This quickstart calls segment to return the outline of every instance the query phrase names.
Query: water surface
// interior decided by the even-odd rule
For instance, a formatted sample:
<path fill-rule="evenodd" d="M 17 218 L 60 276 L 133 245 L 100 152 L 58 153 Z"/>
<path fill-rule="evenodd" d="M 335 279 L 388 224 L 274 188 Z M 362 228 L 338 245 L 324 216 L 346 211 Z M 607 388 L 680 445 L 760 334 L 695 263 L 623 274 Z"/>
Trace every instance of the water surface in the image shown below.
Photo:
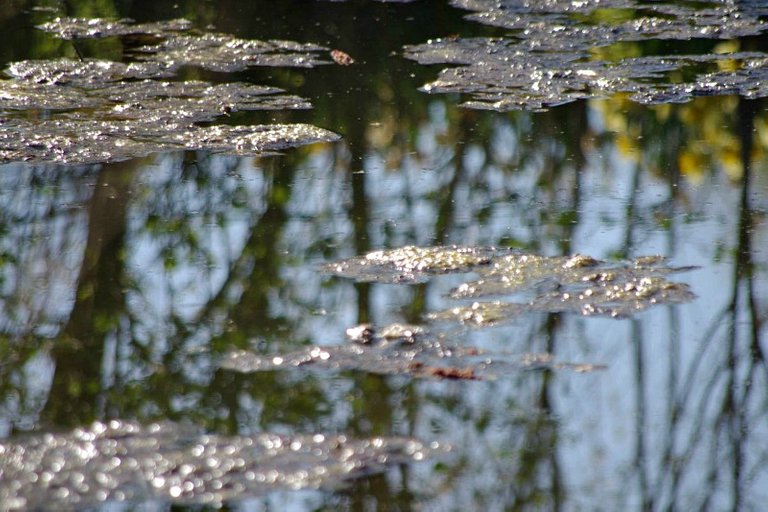
<path fill-rule="evenodd" d="M 89 150 L 73 161 L 63 146 L 47 146 L 50 123 L 110 122 L 118 93 L 88 77 L 88 106 L 69 103 L 39 104 L 0 107 L 0 129 L 5 136 L 42 134 L 42 141 L 0 164 L 0 464 L 8 464 L 13 445 L 28 455 L 46 433 L 91 443 L 106 431 L 142 461 L 148 450 L 189 464 L 196 445 L 242 458 L 246 470 L 224 489 L 202 485 L 185 494 L 164 481 L 148 491 L 140 475 L 120 473 L 134 492 L 101 503 L 93 488 L 83 493 L 104 509 L 123 510 L 224 505 L 236 510 L 407 510 L 759 510 L 768 498 L 768 363 L 764 319 L 767 300 L 768 116 L 763 105 L 764 13 L 750 4 L 685 4 L 696 12 L 727 7 L 743 21 L 724 33 L 682 33 L 678 25 L 643 37 L 642 24 L 615 30 L 609 44 L 595 43 L 596 31 L 581 33 L 588 48 L 528 47 L 538 32 L 520 27 L 551 23 L 620 27 L 651 14 L 670 20 L 688 14 L 622 1 L 597 10 L 530 9 L 483 15 L 486 2 L 192 2 L 17 2 L 0 13 L 3 67 L 25 60 L 141 62 L 136 49 L 159 41 L 145 33 L 65 40 L 33 27 L 60 16 L 132 18 L 139 24 L 186 18 L 196 35 L 214 33 L 242 39 L 300 42 L 305 66 L 281 60 L 243 67 L 187 61 L 153 80 L 269 87 L 270 109 L 228 108 L 230 96 L 168 116 L 167 98 L 124 103 L 147 109 L 129 122 L 145 131 L 95 158 L 81 124 L 58 131 Z M 478 301 L 451 295 L 451 290 L 483 273 L 436 273 L 421 280 L 361 280 L 330 275 L 323 265 L 381 250 L 453 245 L 493 247 L 566 260 L 575 253 L 617 264 L 647 255 L 663 256 L 668 267 L 697 267 L 667 277 L 690 288 L 696 299 L 654 305 L 617 318 L 543 308 L 477 326 L 434 315 Z M 550 364 L 511 368 L 482 379 L 310 367 L 242 374 L 221 364 L 234 349 L 267 356 L 348 344 L 347 330 L 364 323 L 379 327 L 397 323 L 426 327 L 448 345 L 510 356 L 545 355 L 560 363 L 596 365 L 583 372 Z M 261 487 L 244 483 L 265 460 L 240 450 L 266 433 L 337 455 L 347 441 L 389 439 L 358 451 L 357 467 L 317 465 L 278 451 L 273 481 L 266 471 Z M 94 466 L 63 474 L 57 495 L 42 474 L 46 461 L 1 486 L 7 509 L 31 507 L 28 493 L 52 492 L 61 506 L 80 507 L 64 490 L 100 480 Z M 493 79 L 503 58 L 521 58 L 536 69 L 514 68 L 524 80 L 489 92 L 487 79 L 442 88 L 435 81 L 472 76 L 478 46 L 494 57 Z M 228 126 L 315 126 L 322 135 L 269 147 L 235 145 Z M 345 51 L 356 61 L 347 66 L 334 63 L 330 49 Z M 618 63 L 600 87 L 598 62 Z M 176 96 L 211 100 L 210 88 Z M 117 83 L 135 85 L 147 77 L 121 75 Z M 553 284 L 545 278 L 521 302 Z M 212 147 L 211 129 L 226 130 Z M 154 444 L 132 445 L 134 433 Z M 418 63 L 417 52 L 431 55 L 429 63 Z M 708 24 L 723 12 L 697 17 Z M 467 50 L 470 63 L 455 57 Z"/>

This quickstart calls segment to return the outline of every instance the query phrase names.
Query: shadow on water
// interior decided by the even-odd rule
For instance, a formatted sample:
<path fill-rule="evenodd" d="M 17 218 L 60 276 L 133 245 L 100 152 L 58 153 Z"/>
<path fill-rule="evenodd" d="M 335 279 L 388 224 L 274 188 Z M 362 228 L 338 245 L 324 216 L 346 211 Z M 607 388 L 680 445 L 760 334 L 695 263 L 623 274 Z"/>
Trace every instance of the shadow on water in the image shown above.
<path fill-rule="evenodd" d="M 342 488 L 251 495 L 242 508 L 342 509 L 549 510 L 597 509 L 654 510 L 756 509 L 765 501 L 768 367 L 763 323 L 766 295 L 765 227 L 767 118 L 761 101 L 732 96 L 698 98 L 688 103 L 644 106 L 629 102 L 625 94 L 570 103 L 544 112 L 487 112 L 459 108 L 456 96 L 431 96 L 416 90 L 439 70 L 402 59 L 402 46 L 438 37 L 504 34 L 503 30 L 467 22 L 459 10 L 430 3 L 306 2 L 105 2 L 73 2 L 67 15 L 130 16 L 142 22 L 185 15 L 197 25 L 244 37 L 293 39 L 346 50 L 359 64 L 308 69 L 252 68 L 235 74 L 238 80 L 278 86 L 312 101 L 312 111 L 236 112 L 225 123 L 306 122 L 341 133 L 343 141 L 288 150 L 279 157 L 231 157 L 190 150 L 88 167 L 12 163 L 0 167 L 0 427 L 9 441 L 34 433 L 66 431 L 104 420 L 170 421 L 224 436 L 246 436 L 261 432 L 346 434 L 353 438 L 409 436 L 451 444 L 450 456 L 359 476 Z M 492 327 L 441 326 L 451 342 L 486 349 L 553 354 L 558 360 L 604 363 L 606 371 L 581 374 L 545 369 L 512 373 L 492 380 L 415 379 L 354 371 L 270 371 L 245 374 L 218 367 L 220 359 L 234 347 L 266 355 L 344 342 L 346 329 L 358 324 L 423 323 L 428 313 L 465 304 L 447 296 L 460 279 L 445 274 L 421 283 L 399 285 L 342 280 L 319 273 L 316 265 L 387 248 L 452 244 L 504 246 L 553 257 L 581 253 L 612 260 L 659 253 L 677 265 L 701 265 L 701 269 L 681 277 L 700 297 L 690 304 L 663 305 L 628 319 L 594 318 L 566 313 L 532 313 Z M 2 50 L 4 61 L 74 54 L 73 47 L 31 29 L 44 14 L 28 5 L 1 21 L 24 50 Z M 120 41 L 108 40 L 109 51 L 90 40 L 81 45 L 87 56 L 120 50 Z M 218 73 L 184 68 L 184 79 L 229 80 Z"/>

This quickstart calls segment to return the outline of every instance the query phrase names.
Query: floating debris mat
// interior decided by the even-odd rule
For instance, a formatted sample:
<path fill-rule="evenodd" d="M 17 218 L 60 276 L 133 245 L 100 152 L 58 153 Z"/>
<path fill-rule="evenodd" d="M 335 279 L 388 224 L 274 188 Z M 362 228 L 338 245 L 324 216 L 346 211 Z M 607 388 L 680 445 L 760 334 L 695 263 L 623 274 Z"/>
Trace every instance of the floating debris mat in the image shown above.
<path fill-rule="evenodd" d="M 516 371 L 533 370 L 558 370 L 565 369 L 580 372 L 586 372 L 601 369 L 600 365 L 564 363 L 557 362 L 548 354 L 512 354 L 488 351 L 448 342 L 446 333 L 432 334 L 423 326 L 397 324 L 388 325 L 378 329 L 368 323 L 347 329 L 348 344 L 321 346 L 310 346 L 290 353 L 265 355 L 246 350 L 235 350 L 226 355 L 220 363 L 221 368 L 246 373 L 296 369 L 311 370 L 359 371 L 387 375 L 404 375 L 414 378 L 424 378 L 458 380 L 492 380 Z"/>
<path fill-rule="evenodd" d="M 475 12 L 468 19 L 509 30 L 509 37 L 487 38 L 447 37 L 405 47 L 405 56 L 425 65 L 448 64 L 454 66 L 442 70 L 436 80 L 422 86 L 428 93 L 465 93 L 469 98 L 463 106 L 498 111 L 521 110 L 537 111 L 573 101 L 625 93 L 636 102 L 647 104 L 684 102 L 701 95 L 737 94 L 751 98 L 768 96 L 768 53 L 739 51 L 689 55 L 613 56 L 606 48 L 624 43 L 702 39 L 732 40 L 762 34 L 768 26 L 765 21 L 768 8 L 755 3 L 716 2 L 709 4 L 670 2 L 643 3 L 630 0 L 605 0 L 575 4 L 571 1 L 521 2 L 514 0 L 454 0 L 453 5 Z M 671 79 L 672 75 L 692 77 L 683 81 Z"/>
<path fill-rule="evenodd" d="M 297 369 L 356 371 L 387 375 L 404 375 L 414 378 L 469 380 L 490 380 L 524 370 L 567 370 L 585 372 L 602 369 L 601 365 L 555 361 L 551 354 L 515 354 L 488 351 L 454 342 L 456 329 L 432 332 L 429 325 L 442 324 L 477 327 L 495 326 L 532 313 L 575 313 L 588 316 L 628 317 L 655 305 L 685 303 L 696 297 L 687 284 L 667 280 L 669 274 L 691 270 L 696 267 L 672 267 L 660 256 L 646 256 L 630 260 L 604 261 L 580 254 L 556 257 L 539 256 L 505 248 L 449 246 L 422 247 L 407 246 L 395 249 L 374 251 L 364 255 L 320 265 L 320 272 L 361 282 L 404 285 L 422 283 L 441 275 L 468 273 L 473 278 L 452 289 L 447 296 L 463 303 L 445 310 L 427 313 L 424 325 L 393 324 L 378 328 L 367 323 L 347 329 L 348 343 L 320 346 L 314 345 L 286 353 L 265 354 L 239 349 L 226 354 L 219 363 L 222 368 L 245 373 Z M 512 300 L 522 295 L 528 300 Z"/>
<path fill-rule="evenodd" d="M 670 273 L 689 271 L 695 267 L 669 267 L 663 257 L 649 256 L 621 261 L 603 261 L 584 255 L 549 257 L 490 247 L 408 247 L 372 252 L 362 256 L 322 265 L 320 271 L 362 282 L 399 283 L 423 282 L 438 275 L 470 272 L 478 277 L 454 288 L 448 296 L 455 299 L 519 296 L 532 297 L 525 301 L 476 301 L 469 305 L 460 305 L 445 311 L 432 313 L 427 317 L 432 320 L 453 320 L 472 325 L 492 325 L 528 313 L 575 312 L 586 316 L 599 315 L 614 317 L 627 317 L 656 305 L 688 302 L 696 298 L 688 284 L 667 280 Z"/>
<path fill-rule="evenodd" d="M 233 112 L 251 110 L 287 110 L 312 108 L 308 101 L 277 88 L 241 83 L 215 83 L 173 80 L 177 71 L 184 66 L 205 67 L 214 71 L 231 72 L 251 66 L 307 67 L 331 62 L 324 57 L 327 48 L 288 41 L 241 40 L 226 35 L 192 33 L 189 22 L 182 20 L 135 25 L 126 20 L 110 21 L 101 19 L 61 18 L 38 27 L 66 39 L 107 37 L 143 34 L 158 39 L 154 44 L 140 46 L 133 51 L 141 57 L 129 63 L 97 59 L 72 59 L 32 60 L 10 63 L 5 70 L 8 79 L 0 80 L 0 111 L 8 114 L 0 119 L 0 163 L 15 161 L 39 161 L 66 164 L 91 164 L 123 160 L 164 151 L 199 150 L 236 155 L 264 155 L 307 144 L 338 140 L 338 134 L 307 124 L 275 124 L 248 126 L 203 125 Z M 14 115 L 22 111 L 46 111 L 47 115 Z"/>
<path fill-rule="evenodd" d="M 134 503 L 156 501 L 187 505 L 220 506 L 227 502 L 260 496 L 276 490 L 322 489 L 329 490 L 341 488 L 352 479 L 383 470 L 390 466 L 423 460 L 437 453 L 445 454 L 447 449 L 436 443 L 426 445 L 416 439 L 400 437 L 376 437 L 368 439 L 352 439 L 342 435 L 281 435 L 266 433 L 237 436 L 202 434 L 170 422 L 144 425 L 135 422 L 114 420 L 61 434 L 30 435 L 0 443 L 0 508 L 5 511 L 54 509 L 67 510 L 94 507 L 110 502 Z"/>

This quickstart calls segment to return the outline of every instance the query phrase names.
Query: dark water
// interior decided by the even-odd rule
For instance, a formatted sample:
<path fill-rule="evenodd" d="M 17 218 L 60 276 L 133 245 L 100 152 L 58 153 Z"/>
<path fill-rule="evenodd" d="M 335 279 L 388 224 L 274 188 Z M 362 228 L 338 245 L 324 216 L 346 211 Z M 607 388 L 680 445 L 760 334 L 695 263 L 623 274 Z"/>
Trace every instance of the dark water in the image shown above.
<path fill-rule="evenodd" d="M 100 165 L 65 166 L 42 162 L 3 164 L 0 172 L 0 435 L 6 442 L 115 419 L 145 425 L 165 420 L 223 436 L 245 436 L 264 431 L 288 435 L 407 436 L 451 445 L 450 453 L 354 478 L 342 487 L 256 493 L 227 503 L 233 510 L 761 510 L 768 499 L 768 368 L 765 322 L 768 300 L 768 175 L 768 116 L 761 100 L 732 95 L 702 96 L 687 102 L 644 106 L 620 94 L 568 103 L 542 112 L 461 109 L 459 94 L 431 95 L 417 90 L 444 68 L 403 59 L 403 47 L 439 37 L 500 36 L 509 32 L 462 18 L 467 12 L 435 2 L 168 2 L 158 0 L 51 3 L 14 1 L 0 9 L 3 62 L 77 56 L 75 46 L 32 27 L 57 15 L 123 17 L 146 21 L 185 17 L 198 28 L 246 38 L 295 40 L 344 50 L 357 61 L 353 66 L 256 67 L 227 74 L 185 66 L 179 78 L 276 86 L 311 101 L 311 111 L 233 112 L 219 120 L 231 124 L 307 122 L 342 135 L 341 141 L 286 150 L 282 156 L 238 157 L 195 151 L 163 153 Z M 660 305 L 625 320 L 536 312 L 492 328 L 452 327 L 452 343 L 495 350 L 548 353 L 560 360 L 606 365 L 596 372 L 546 371 L 513 372 L 488 381 L 423 379 L 358 372 L 291 371 L 242 374 L 219 368 L 218 362 L 232 347 L 272 353 L 344 342 L 346 329 L 360 323 L 422 322 L 427 314 L 457 305 L 445 295 L 459 280 L 447 275 L 416 285 L 356 283 L 319 273 L 317 265 L 379 249 L 445 244 L 508 246 L 551 257 L 580 253 L 604 260 L 662 254 L 671 265 L 700 267 L 675 276 L 699 296 L 687 305 Z M 759 50 L 765 37 L 651 44 L 643 40 L 625 51 L 632 55 L 719 51 L 718 43 Z M 120 38 L 75 42 L 82 56 L 121 60 Z M 108 510 L 165 510 L 169 502 L 151 498 L 144 504 L 109 503 Z M 0 117 L 44 118 L 48 111 L 0 112 Z"/>

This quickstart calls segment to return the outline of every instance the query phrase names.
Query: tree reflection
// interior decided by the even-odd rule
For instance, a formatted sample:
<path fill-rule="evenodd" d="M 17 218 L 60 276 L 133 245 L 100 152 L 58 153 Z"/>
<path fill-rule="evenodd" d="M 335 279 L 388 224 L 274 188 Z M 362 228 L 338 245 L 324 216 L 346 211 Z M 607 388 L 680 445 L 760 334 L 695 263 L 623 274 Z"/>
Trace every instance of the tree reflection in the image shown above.
<path fill-rule="evenodd" d="M 759 102 L 741 99 L 739 105 L 739 134 L 741 143 L 742 177 L 736 247 L 734 257 L 730 299 L 708 329 L 699 358 L 690 365 L 675 393 L 670 396 L 672 408 L 665 459 L 674 463 L 665 465 L 657 489 L 668 492 L 662 495 L 672 507 L 685 497 L 681 492 L 695 465 L 707 460 L 705 478 L 708 483 L 707 490 L 696 497 L 700 508 L 725 507 L 735 510 L 754 506 L 748 490 L 763 462 L 764 449 L 756 437 L 754 420 L 765 415 L 765 386 L 768 373 L 761 337 L 760 317 L 757 306 L 752 242 L 755 232 L 753 224 L 754 210 L 751 204 L 753 125 Z M 728 502 L 717 491 L 723 488 L 730 490 Z"/>
<path fill-rule="evenodd" d="M 0 347 L 3 363 L 0 367 L 0 389 L 6 425 L 12 430 L 18 426 L 29 428 L 35 424 L 40 410 L 47 399 L 50 360 L 46 338 L 58 330 L 59 325 L 67 321 L 77 281 L 81 245 L 85 243 L 87 232 L 82 226 L 87 217 L 84 207 L 96 182 L 97 174 L 90 169 L 76 169 L 68 174 L 59 173 L 56 167 L 27 167 L 10 165 L 3 168 L 2 207 L 0 214 L 2 263 L 0 269 L 2 292 L 0 303 L 2 310 Z"/>
<path fill-rule="evenodd" d="M 54 376 L 46 404 L 40 419 L 51 426 L 70 427 L 86 424 L 97 418 L 103 418 L 106 398 L 104 392 L 110 376 L 104 374 L 106 349 L 122 338 L 121 319 L 126 308 L 125 297 L 125 246 L 126 220 L 132 179 L 136 166 L 134 162 L 108 165 L 100 172 L 88 204 L 89 227 L 75 294 L 74 305 L 50 353 L 55 365 Z"/>
<path fill-rule="evenodd" d="M 160 156 L 92 169 L 14 167 L 4 174 L 0 210 L 3 309 L 0 376 L 4 421 L 16 429 L 61 428 L 112 417 L 191 422 L 213 432 L 232 434 L 261 430 L 342 432 L 361 436 L 403 434 L 453 442 L 456 458 L 361 479 L 344 491 L 324 496 L 327 508 L 406 508 L 571 509 L 588 500 L 643 509 L 749 508 L 755 501 L 757 483 L 764 482 L 766 368 L 759 301 L 765 276 L 757 255 L 762 232 L 753 198 L 762 198 L 753 166 L 763 157 L 758 135 L 766 120 L 754 102 L 705 98 L 684 106 L 638 107 L 620 97 L 572 104 L 543 113 L 490 114 L 455 108 L 456 101 L 415 92 L 425 70 L 388 54 L 406 42 L 422 42 L 430 15 L 445 17 L 441 30 L 461 29 L 459 13 L 425 5 L 404 7 L 417 20 L 400 34 L 382 33 L 363 46 L 359 35 L 381 15 L 395 16 L 391 5 L 314 6 L 319 21 L 310 27 L 285 4 L 271 5 L 281 22 L 262 37 L 301 35 L 303 40 L 335 43 L 363 64 L 341 71 L 330 66 L 304 73 L 256 70 L 243 75 L 258 82 L 265 77 L 313 100 L 317 108 L 307 113 L 271 113 L 276 119 L 304 119 L 345 133 L 343 142 L 293 151 L 277 158 L 241 159 L 193 153 Z M 341 343 L 346 329 L 359 322 L 422 322 L 425 313 L 446 306 L 450 276 L 410 287 L 342 282 L 317 275 L 314 264 L 390 247 L 453 243 L 509 246 L 554 256 L 582 252 L 598 257 L 631 256 L 658 251 L 683 263 L 718 265 L 715 246 L 734 247 L 727 303 L 714 315 L 715 298 L 702 296 L 709 327 L 698 309 L 677 307 L 610 325 L 568 315 L 537 315 L 481 332 L 457 326 L 440 326 L 453 341 L 515 352 L 543 351 L 574 360 L 602 358 L 616 373 L 593 377 L 542 372 L 510 375 L 491 382 L 420 381 L 361 374 L 328 375 L 297 371 L 245 375 L 217 369 L 217 358 L 234 346 L 269 353 L 313 343 Z M 235 34 L 268 26 L 224 10 L 218 12 L 186 10 Z M 709 145 L 710 137 L 739 140 L 741 171 L 733 173 L 730 144 Z M 737 227 L 732 242 L 705 221 L 717 216 Z M 716 195 L 736 177 L 741 187 L 738 204 Z M 594 381 L 604 382 L 619 397 L 604 408 Z M 264 13 L 266 3 L 240 6 L 245 14 Z M 341 11 L 360 20 L 348 26 L 332 18 Z M 601 478 L 621 491 L 588 487 Z M 139 13 L 148 3 L 135 1 L 130 8 Z M 716 281 L 717 273 L 709 269 L 702 281 Z"/>

